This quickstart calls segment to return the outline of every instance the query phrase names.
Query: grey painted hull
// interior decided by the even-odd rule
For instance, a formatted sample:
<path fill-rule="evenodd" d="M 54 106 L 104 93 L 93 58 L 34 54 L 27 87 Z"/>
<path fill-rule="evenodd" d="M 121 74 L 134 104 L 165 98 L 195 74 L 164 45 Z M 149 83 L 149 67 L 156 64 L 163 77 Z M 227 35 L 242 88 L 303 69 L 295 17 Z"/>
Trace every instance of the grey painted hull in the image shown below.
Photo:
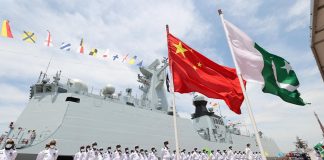
<path fill-rule="evenodd" d="M 88 95 L 69 93 L 54 94 L 50 93 L 39 96 L 34 96 L 30 101 L 25 109 L 19 117 L 15 124 L 16 128 L 21 127 L 25 129 L 20 134 L 16 129 L 11 136 L 18 141 L 24 138 L 28 137 L 27 130 L 36 130 L 37 136 L 33 144 L 17 150 L 19 154 L 30 154 L 34 155 L 41 151 L 48 142 L 52 139 L 56 139 L 60 155 L 65 155 L 70 156 L 75 154 L 81 145 L 86 145 L 96 141 L 100 147 L 107 148 L 107 146 L 114 146 L 119 144 L 123 147 L 133 148 L 136 144 L 145 149 L 150 149 L 151 147 L 162 148 L 162 143 L 166 140 L 169 140 L 171 149 L 174 149 L 174 137 L 172 116 L 168 115 L 164 113 L 122 104 L 117 102 L 106 100 L 102 98 L 94 98 Z M 213 149 L 226 149 L 230 146 L 233 146 L 233 150 L 243 151 L 247 143 L 250 143 L 252 151 L 258 151 L 256 144 L 255 138 L 241 135 L 232 134 L 233 144 L 212 142 L 205 140 L 199 136 L 194 127 L 192 120 L 178 117 L 177 120 L 178 127 L 180 148 L 185 148 L 188 152 L 195 147 L 200 148 L 207 147 Z M 275 157 L 280 151 L 277 145 L 272 139 L 266 138 L 261 138 L 262 144 L 269 157 Z M 80 103 L 70 102 L 64 101 L 70 96 L 80 98 Z"/>

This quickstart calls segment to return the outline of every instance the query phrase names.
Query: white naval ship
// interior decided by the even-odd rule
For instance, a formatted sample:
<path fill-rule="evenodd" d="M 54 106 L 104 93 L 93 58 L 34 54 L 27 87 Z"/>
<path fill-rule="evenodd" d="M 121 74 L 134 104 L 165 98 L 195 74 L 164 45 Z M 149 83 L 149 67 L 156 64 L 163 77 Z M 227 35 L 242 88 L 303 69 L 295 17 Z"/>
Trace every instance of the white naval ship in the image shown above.
<path fill-rule="evenodd" d="M 48 142 L 53 139 L 57 140 L 57 146 L 59 150 L 59 159 L 72 159 L 72 157 L 78 150 L 81 145 L 91 144 L 93 142 L 98 142 L 100 146 L 114 146 L 119 144 L 123 147 L 128 147 L 132 148 L 136 145 L 148 149 L 152 147 L 161 148 L 164 141 L 168 140 L 170 143 L 170 148 L 174 149 L 174 137 L 172 115 L 172 110 L 168 103 L 165 85 L 165 70 L 168 65 L 166 61 L 155 60 L 150 66 L 140 67 L 141 74 L 138 75 L 139 88 L 143 93 L 140 98 L 133 96 L 131 87 L 126 89 L 126 94 L 115 93 L 115 88 L 110 85 L 104 86 L 99 95 L 90 93 L 86 84 L 79 80 L 75 79 L 70 79 L 65 82 L 61 82 L 61 71 L 57 72 L 54 77 L 49 77 L 45 74 L 41 73 L 37 83 L 31 86 L 29 103 L 14 124 L 8 134 L 7 138 L 11 138 L 15 140 L 18 153 L 17 160 L 24 160 L 35 159 L 38 152 L 41 151 Z M 192 150 L 196 147 L 200 149 L 205 147 L 213 149 L 227 150 L 229 146 L 233 146 L 234 151 L 244 151 L 247 143 L 250 143 L 252 151 L 258 152 L 259 150 L 254 136 L 243 135 L 238 128 L 224 124 L 224 119 L 206 108 L 207 101 L 203 99 L 192 102 L 194 105 L 187 107 L 195 107 L 195 113 L 193 113 L 191 119 L 182 118 L 177 115 L 177 122 L 179 138 L 179 144 L 181 149 Z M 274 140 L 270 138 L 262 137 L 261 141 L 268 157 L 275 157 L 280 151 Z M 30 138 L 33 133 L 35 138 Z"/>

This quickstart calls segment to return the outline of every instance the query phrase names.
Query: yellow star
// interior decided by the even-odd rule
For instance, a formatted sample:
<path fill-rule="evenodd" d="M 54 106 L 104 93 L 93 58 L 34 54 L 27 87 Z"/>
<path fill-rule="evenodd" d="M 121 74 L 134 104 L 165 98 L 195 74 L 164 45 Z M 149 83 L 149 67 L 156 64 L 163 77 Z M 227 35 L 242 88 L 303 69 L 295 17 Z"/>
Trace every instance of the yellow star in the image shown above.
<path fill-rule="evenodd" d="M 202 65 L 200 62 L 198 63 L 197 64 L 198 67 L 202 67 Z"/>
<path fill-rule="evenodd" d="M 180 41 L 178 45 L 174 44 L 172 45 L 176 47 L 176 54 L 181 53 L 185 59 L 185 51 L 186 53 L 187 49 L 183 48 L 181 43 Z"/>
<path fill-rule="evenodd" d="M 193 69 L 196 70 L 197 70 L 197 68 L 194 64 L 193 66 Z"/>

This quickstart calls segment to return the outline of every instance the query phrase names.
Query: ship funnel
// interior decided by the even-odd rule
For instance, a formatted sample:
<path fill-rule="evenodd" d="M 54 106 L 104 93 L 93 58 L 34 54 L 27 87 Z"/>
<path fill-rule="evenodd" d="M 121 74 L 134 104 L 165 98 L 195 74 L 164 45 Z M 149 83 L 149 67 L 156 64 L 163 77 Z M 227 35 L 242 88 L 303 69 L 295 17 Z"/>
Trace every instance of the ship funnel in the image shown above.
<path fill-rule="evenodd" d="M 192 114 L 192 119 L 200 117 L 206 115 L 212 115 L 213 113 L 214 112 L 209 112 L 206 107 L 207 103 L 207 99 L 204 95 L 200 94 L 198 94 L 194 96 L 193 101 L 193 105 L 196 107 L 195 112 L 196 113 Z"/>

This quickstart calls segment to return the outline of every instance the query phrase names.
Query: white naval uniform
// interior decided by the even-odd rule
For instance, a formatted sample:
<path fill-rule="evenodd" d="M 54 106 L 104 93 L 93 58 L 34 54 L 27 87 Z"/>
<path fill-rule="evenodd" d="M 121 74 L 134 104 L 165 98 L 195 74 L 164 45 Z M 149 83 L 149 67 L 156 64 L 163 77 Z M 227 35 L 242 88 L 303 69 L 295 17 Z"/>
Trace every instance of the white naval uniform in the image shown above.
<path fill-rule="evenodd" d="M 103 156 L 103 160 L 111 160 L 112 159 L 111 155 L 108 151 L 104 153 Z"/>
<path fill-rule="evenodd" d="M 199 155 L 195 150 L 191 155 L 191 160 L 199 160 Z"/>
<path fill-rule="evenodd" d="M 220 156 L 221 156 L 219 152 L 216 152 L 215 155 L 215 160 L 220 160 Z"/>
<path fill-rule="evenodd" d="M 41 160 L 43 157 L 43 152 L 48 149 L 45 149 L 41 151 L 37 154 L 36 160 Z"/>
<path fill-rule="evenodd" d="M 150 152 L 148 156 L 148 160 L 158 160 L 157 156 L 154 154 L 156 153 Z"/>
<path fill-rule="evenodd" d="M 240 153 L 238 153 L 236 157 L 237 160 L 243 160 L 242 156 L 244 156 Z"/>
<path fill-rule="evenodd" d="M 235 160 L 235 158 L 232 150 L 228 150 L 227 152 L 227 156 L 228 160 Z"/>
<path fill-rule="evenodd" d="M 250 148 L 248 146 L 245 150 L 246 155 L 246 159 L 249 160 L 253 160 L 253 154 Z"/>
<path fill-rule="evenodd" d="M 119 152 L 118 151 L 117 149 L 114 153 L 113 160 L 121 160 L 121 156 Z"/>
<path fill-rule="evenodd" d="M 141 160 L 145 160 L 144 159 L 143 153 L 139 153 L 138 156 L 139 154 L 139 159 Z"/>
<path fill-rule="evenodd" d="M 171 160 L 175 160 L 176 158 L 175 153 L 172 153 L 171 156 Z"/>
<path fill-rule="evenodd" d="M 128 153 L 123 153 L 121 159 L 122 160 L 129 160 L 129 156 Z"/>
<path fill-rule="evenodd" d="M 180 155 L 180 160 L 186 160 L 186 154 L 183 152 L 181 152 Z"/>
<path fill-rule="evenodd" d="M 40 152 L 38 155 L 36 160 L 56 160 L 58 157 L 58 150 L 55 148 L 48 148 L 50 149 L 46 149 Z"/>
<path fill-rule="evenodd" d="M 73 160 L 83 160 L 86 158 L 83 156 L 87 156 L 83 153 L 85 152 L 78 151 L 80 152 L 77 152 L 74 156 Z"/>
<path fill-rule="evenodd" d="M 171 158 L 170 152 L 169 152 L 168 148 L 165 147 L 161 149 L 161 159 L 164 160 L 170 160 Z"/>
<path fill-rule="evenodd" d="M 211 155 L 210 153 L 209 160 L 216 160 L 216 156 L 212 153 Z"/>
<path fill-rule="evenodd" d="M 257 160 L 262 160 L 262 155 L 259 153 L 257 153 Z"/>
<path fill-rule="evenodd" d="M 140 158 L 139 153 L 137 153 L 136 151 L 130 155 L 130 160 L 140 160 Z"/>
<path fill-rule="evenodd" d="M 223 154 L 219 153 L 218 160 L 225 160 L 225 158 Z"/>
<path fill-rule="evenodd" d="M 103 159 L 100 153 L 96 150 L 96 151 L 92 149 L 93 150 L 90 150 L 87 154 L 87 160 L 102 160 Z"/>
<path fill-rule="evenodd" d="M 204 160 L 208 160 L 209 156 L 208 153 L 203 153 L 203 158 Z"/>
<path fill-rule="evenodd" d="M 148 160 L 148 155 L 145 153 L 143 154 L 144 160 Z"/>
<path fill-rule="evenodd" d="M 0 160 L 15 160 L 17 155 L 17 151 L 12 149 L 8 150 L 3 149 L 1 150 L 0 151 Z"/>
<path fill-rule="evenodd" d="M 247 155 L 245 154 L 243 154 L 241 159 L 244 160 L 248 159 L 247 158 Z"/>

